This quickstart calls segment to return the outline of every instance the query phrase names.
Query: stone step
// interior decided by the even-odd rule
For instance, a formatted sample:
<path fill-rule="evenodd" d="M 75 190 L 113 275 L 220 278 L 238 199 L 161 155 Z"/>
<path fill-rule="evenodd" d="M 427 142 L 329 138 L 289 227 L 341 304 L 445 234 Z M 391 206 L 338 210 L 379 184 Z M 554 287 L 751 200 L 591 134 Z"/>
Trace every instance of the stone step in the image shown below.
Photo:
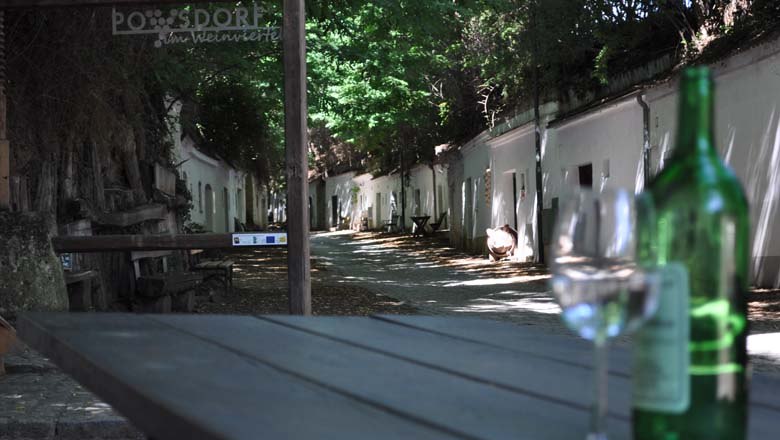
<path fill-rule="evenodd" d="M 133 440 L 145 439 L 144 435 L 109 406 L 101 401 L 74 381 L 46 359 L 22 344 L 18 344 L 5 358 L 7 375 L 0 377 L 0 439 L 7 440 L 37 439 L 54 440 L 84 440 L 88 439 Z"/>

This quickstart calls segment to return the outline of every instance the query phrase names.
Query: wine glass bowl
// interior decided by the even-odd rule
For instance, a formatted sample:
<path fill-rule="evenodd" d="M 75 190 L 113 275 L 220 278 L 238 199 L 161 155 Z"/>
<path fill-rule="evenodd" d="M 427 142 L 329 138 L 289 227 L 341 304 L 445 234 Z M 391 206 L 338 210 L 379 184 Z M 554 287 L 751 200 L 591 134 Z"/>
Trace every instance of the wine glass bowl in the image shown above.
<path fill-rule="evenodd" d="M 655 275 L 642 272 L 634 263 L 616 262 L 610 263 L 581 261 L 563 263 L 552 279 L 552 290 L 562 310 L 563 319 L 569 328 L 585 339 L 592 340 L 599 338 L 608 339 L 633 331 L 652 315 L 657 305 L 656 294 L 649 289 L 656 282 L 646 279 Z M 596 263 L 600 269 L 593 269 Z"/>
<path fill-rule="evenodd" d="M 657 276 L 636 264 L 636 207 L 633 193 L 624 189 L 607 189 L 599 192 L 583 189 L 563 200 L 557 219 L 551 251 L 551 289 L 562 310 L 562 317 L 567 326 L 584 338 L 593 341 L 595 348 L 596 390 L 589 439 L 606 440 L 605 424 L 606 406 L 606 360 L 605 347 L 608 339 L 637 328 L 654 313 L 657 306 Z"/>

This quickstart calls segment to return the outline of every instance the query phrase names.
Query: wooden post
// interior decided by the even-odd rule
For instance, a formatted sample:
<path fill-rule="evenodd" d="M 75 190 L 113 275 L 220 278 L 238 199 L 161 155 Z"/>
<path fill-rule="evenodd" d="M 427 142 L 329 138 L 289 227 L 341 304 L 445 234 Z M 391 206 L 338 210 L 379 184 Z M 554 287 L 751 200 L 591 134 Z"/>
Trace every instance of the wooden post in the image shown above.
<path fill-rule="evenodd" d="M 308 204 L 307 116 L 305 29 L 305 19 L 304 0 L 284 0 L 283 38 L 285 86 L 285 136 L 288 204 L 287 209 L 289 306 L 291 315 L 311 315 L 311 294 Z"/>
<path fill-rule="evenodd" d="M 10 209 L 10 147 L 7 137 L 6 101 L 5 84 L 5 60 L 6 62 L 5 51 L 4 11 L 0 9 L 0 211 Z"/>

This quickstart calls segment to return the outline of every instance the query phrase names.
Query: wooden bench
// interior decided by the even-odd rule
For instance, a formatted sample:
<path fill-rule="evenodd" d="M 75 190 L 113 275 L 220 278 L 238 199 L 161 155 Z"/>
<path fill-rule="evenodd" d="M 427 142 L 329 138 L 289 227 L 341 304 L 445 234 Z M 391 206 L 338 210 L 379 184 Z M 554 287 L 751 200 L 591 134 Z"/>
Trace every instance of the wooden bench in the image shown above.
<path fill-rule="evenodd" d="M 90 260 L 86 254 L 78 254 L 64 253 L 60 257 L 65 275 L 65 280 L 69 298 L 69 310 L 78 312 L 98 310 L 96 311 L 104 311 L 108 309 L 107 299 L 102 284 L 102 278 L 99 271 L 91 268 L 95 264 L 95 260 Z M 81 220 L 63 225 L 60 229 L 61 234 L 67 236 L 88 237 L 92 236 L 92 225 L 90 220 Z"/>
<path fill-rule="evenodd" d="M 397 232 L 398 228 L 398 220 L 400 216 L 396 214 L 392 214 L 394 215 L 391 215 L 391 219 L 385 220 L 381 223 L 383 223 L 383 230 L 386 230 L 387 233 Z"/>
<path fill-rule="evenodd" d="M 170 251 L 143 251 L 141 252 L 131 252 L 131 260 L 133 264 L 136 283 L 136 293 L 139 300 L 139 311 L 149 313 L 169 313 L 173 310 L 187 312 L 195 311 L 195 290 L 203 279 L 202 274 L 189 272 L 168 272 L 167 258 L 174 252 Z M 155 258 L 162 258 L 162 272 L 156 273 L 143 274 L 141 268 L 141 261 L 146 260 L 151 263 Z"/>
<path fill-rule="evenodd" d="M 442 225 L 447 215 L 447 213 L 445 210 L 440 216 L 437 221 L 433 223 L 429 223 L 429 225 L 432 231 L 432 233 L 435 233 Z"/>
<path fill-rule="evenodd" d="M 69 299 L 69 311 L 91 311 L 95 310 L 102 311 L 107 310 L 106 298 L 103 292 L 102 280 L 98 271 L 94 270 L 88 270 L 76 272 L 65 272 L 65 278 Z"/>
<path fill-rule="evenodd" d="M 0 376 L 5 375 L 5 369 L 3 357 L 9 352 L 15 341 L 16 337 L 16 331 L 11 325 L 0 316 Z"/>
<path fill-rule="evenodd" d="M 233 280 L 233 271 L 234 261 L 230 260 L 209 260 L 207 261 L 200 262 L 191 266 L 192 270 L 204 273 L 203 281 L 213 278 L 222 278 L 226 294 L 232 294 Z"/>

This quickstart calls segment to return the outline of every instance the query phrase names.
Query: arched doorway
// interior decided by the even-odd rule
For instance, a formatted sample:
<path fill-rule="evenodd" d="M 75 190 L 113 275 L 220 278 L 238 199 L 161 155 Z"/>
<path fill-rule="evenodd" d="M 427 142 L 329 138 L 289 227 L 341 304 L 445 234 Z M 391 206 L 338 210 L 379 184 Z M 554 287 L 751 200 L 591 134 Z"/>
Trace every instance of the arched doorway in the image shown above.
<path fill-rule="evenodd" d="M 210 185 L 206 183 L 205 190 L 205 229 L 211 232 L 214 232 L 214 193 Z"/>

